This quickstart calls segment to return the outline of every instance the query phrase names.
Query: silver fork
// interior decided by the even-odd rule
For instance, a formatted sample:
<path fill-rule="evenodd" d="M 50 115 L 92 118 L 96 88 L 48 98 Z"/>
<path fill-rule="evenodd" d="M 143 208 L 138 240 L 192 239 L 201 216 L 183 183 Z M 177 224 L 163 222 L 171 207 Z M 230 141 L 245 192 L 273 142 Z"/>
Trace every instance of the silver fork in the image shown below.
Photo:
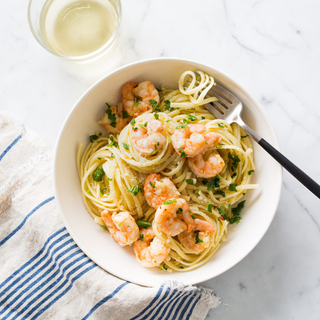
<path fill-rule="evenodd" d="M 265 140 L 255 132 L 242 120 L 241 115 L 243 107 L 241 101 L 229 91 L 217 84 L 209 90 L 210 96 L 214 96 L 219 100 L 206 105 L 205 104 L 206 109 L 214 115 L 217 119 L 222 119 L 231 124 L 235 122 L 240 126 L 263 148 L 290 173 L 319 198 L 320 198 L 320 186 L 312 179 L 301 170 Z"/>

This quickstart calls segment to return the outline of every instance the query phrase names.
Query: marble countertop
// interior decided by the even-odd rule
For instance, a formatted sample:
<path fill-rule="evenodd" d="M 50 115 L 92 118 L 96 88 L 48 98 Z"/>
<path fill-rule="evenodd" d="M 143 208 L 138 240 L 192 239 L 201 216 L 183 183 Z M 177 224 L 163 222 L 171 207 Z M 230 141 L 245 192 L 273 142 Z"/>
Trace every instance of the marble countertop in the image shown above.
<path fill-rule="evenodd" d="M 29 30 L 27 19 L 27 3 L 16 0 L 10 0 L 1 8 L 0 19 L 1 58 L 0 63 L 0 91 L 1 111 L 8 111 L 21 118 L 25 124 L 40 134 L 49 147 L 53 148 L 60 128 L 71 107 L 84 91 L 103 75 L 125 64 L 147 58 L 165 56 L 188 58 L 212 65 L 233 76 L 252 92 L 264 107 L 277 133 L 282 152 L 313 178 L 320 183 L 320 109 L 317 96 L 319 91 L 320 77 L 320 26 L 319 22 L 320 2 L 316 0 L 242 0 L 205 0 L 199 1 L 187 0 L 163 1 L 137 0 L 123 0 L 123 25 L 121 37 L 117 47 L 110 55 L 94 63 L 78 65 L 67 63 L 51 55 L 39 46 Z M 320 319 L 320 217 L 319 200 L 285 171 L 280 205 L 270 229 L 255 249 L 240 263 L 224 274 L 203 284 L 215 290 L 221 297 L 223 304 L 209 313 L 208 319 Z"/>

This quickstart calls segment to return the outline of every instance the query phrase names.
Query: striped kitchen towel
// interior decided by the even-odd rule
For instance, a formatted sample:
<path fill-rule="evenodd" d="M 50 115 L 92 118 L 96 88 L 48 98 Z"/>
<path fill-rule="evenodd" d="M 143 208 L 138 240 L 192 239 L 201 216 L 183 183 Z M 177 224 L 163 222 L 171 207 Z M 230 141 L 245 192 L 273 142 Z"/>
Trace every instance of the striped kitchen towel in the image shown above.
<path fill-rule="evenodd" d="M 220 302 L 218 297 L 209 289 L 188 286 L 175 282 L 168 282 L 158 287 L 142 287 L 122 280 L 106 272 L 89 259 L 78 247 L 64 226 L 60 218 L 53 193 L 52 178 L 52 152 L 47 150 L 40 138 L 8 114 L 0 114 L 0 319 L 106 319 L 110 320 L 143 319 L 204 319 L 209 309 L 217 307 Z"/>

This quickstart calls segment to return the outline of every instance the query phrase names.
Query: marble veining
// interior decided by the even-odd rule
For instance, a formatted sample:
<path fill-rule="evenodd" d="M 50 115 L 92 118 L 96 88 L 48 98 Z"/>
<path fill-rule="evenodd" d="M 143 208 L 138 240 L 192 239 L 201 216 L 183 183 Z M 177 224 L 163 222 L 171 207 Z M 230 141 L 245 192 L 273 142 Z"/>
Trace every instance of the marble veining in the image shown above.
<path fill-rule="evenodd" d="M 207 0 L 197 1 L 187 0 L 163 1 L 137 0 L 123 0 L 123 27 L 118 45 L 109 55 L 93 63 L 77 65 L 60 60 L 46 52 L 34 39 L 29 29 L 27 19 L 27 2 L 12 0 L 6 2 L 0 13 L 0 71 L 0 91 L 1 111 L 6 110 L 20 117 L 25 124 L 40 134 L 49 147 L 53 148 L 62 123 L 74 103 L 85 90 L 103 75 L 125 64 L 142 59 L 163 56 L 169 56 L 193 59 L 212 65 L 233 76 L 253 93 L 264 107 L 277 134 L 282 152 L 291 159 L 308 174 L 320 183 L 320 109 L 318 99 L 320 79 L 320 2 L 316 0 L 257 0 Z M 320 217 L 319 200 L 303 187 L 288 173 L 284 171 L 284 181 L 281 199 L 275 218 L 267 233 L 255 249 L 242 261 L 230 270 L 216 278 L 203 284 L 215 290 L 221 296 L 223 303 L 219 308 L 211 311 L 206 319 L 320 319 Z"/>

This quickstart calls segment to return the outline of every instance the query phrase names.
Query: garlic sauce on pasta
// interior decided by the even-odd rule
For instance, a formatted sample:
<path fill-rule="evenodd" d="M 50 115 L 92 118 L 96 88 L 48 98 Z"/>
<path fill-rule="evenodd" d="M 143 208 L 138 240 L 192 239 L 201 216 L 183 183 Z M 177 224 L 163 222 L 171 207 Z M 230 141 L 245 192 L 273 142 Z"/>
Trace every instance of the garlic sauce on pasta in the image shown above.
<path fill-rule="evenodd" d="M 105 210 L 114 215 L 123 211 L 128 211 L 140 227 L 146 223 L 153 228 L 154 236 L 171 250 L 164 260 L 155 265 L 159 270 L 185 272 L 199 267 L 207 262 L 219 248 L 221 242 L 226 241 L 227 225 L 240 222 L 240 211 L 246 205 L 244 201 L 238 202 L 249 189 L 258 188 L 256 184 L 251 184 L 251 178 L 254 171 L 253 152 L 249 137 L 241 127 L 235 123 L 231 124 L 216 118 L 203 106 L 218 99 L 208 96 L 208 92 L 215 84 L 214 79 L 200 71 L 196 74 L 192 71 L 186 71 L 180 76 L 178 89 L 173 89 L 163 84 L 159 90 L 159 104 L 150 99 L 152 110 L 143 113 L 132 119 L 119 133 L 109 133 L 104 136 L 99 133 L 90 136 L 91 143 L 84 149 L 82 144 L 78 149 L 77 158 L 78 171 L 81 183 L 82 197 L 86 209 L 96 223 L 106 229 L 106 223 L 100 214 Z M 215 230 L 213 234 L 206 234 L 207 244 L 201 252 L 196 253 L 179 240 L 181 236 L 165 233 L 155 222 L 155 216 L 159 209 L 149 206 L 144 195 L 144 183 L 150 173 L 158 173 L 161 177 L 170 179 L 176 188 L 180 198 L 185 200 L 189 206 L 192 219 L 207 221 Z M 211 178 L 203 178 L 196 175 L 188 163 L 189 159 L 176 151 L 172 142 L 172 136 L 178 127 L 183 128 L 192 124 L 204 125 L 206 133 L 217 133 L 221 138 L 219 142 L 210 146 L 203 156 L 204 160 L 210 153 L 214 153 L 223 159 L 224 165 L 221 171 Z M 137 128 L 145 128 L 153 119 L 161 122 L 163 140 L 160 146 L 155 145 L 153 151 L 144 156 L 134 145 L 133 136 Z M 204 238 L 199 238 L 200 231 L 195 231 L 196 243 L 201 244 Z M 123 111 L 123 116 L 129 117 L 130 112 Z M 141 233 L 139 241 L 147 241 Z M 134 99 L 134 107 L 138 100 Z"/>

